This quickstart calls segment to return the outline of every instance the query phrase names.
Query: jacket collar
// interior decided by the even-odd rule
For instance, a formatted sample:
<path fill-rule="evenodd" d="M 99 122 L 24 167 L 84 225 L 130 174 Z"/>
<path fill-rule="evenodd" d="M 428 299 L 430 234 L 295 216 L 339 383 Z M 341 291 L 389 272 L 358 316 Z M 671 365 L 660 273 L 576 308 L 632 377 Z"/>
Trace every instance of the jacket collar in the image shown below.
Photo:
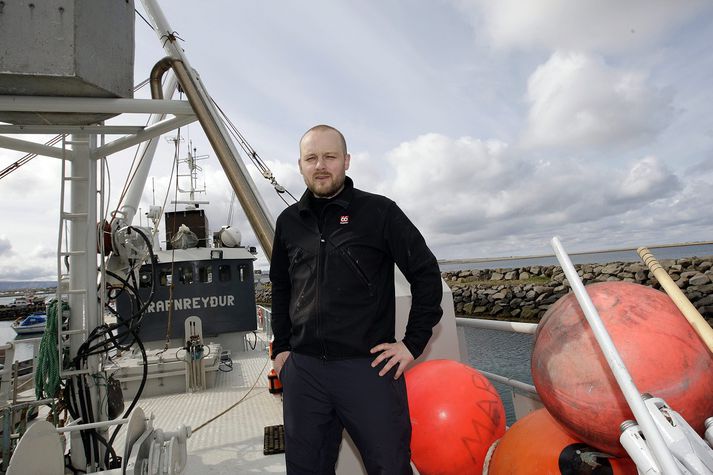
<path fill-rule="evenodd" d="M 334 203 L 345 209 L 347 208 L 352 200 L 354 192 L 354 188 L 352 179 L 345 175 L 344 188 L 330 204 Z M 301 197 L 297 205 L 300 213 L 310 212 L 309 201 L 309 197 L 311 193 L 307 188 Z"/>

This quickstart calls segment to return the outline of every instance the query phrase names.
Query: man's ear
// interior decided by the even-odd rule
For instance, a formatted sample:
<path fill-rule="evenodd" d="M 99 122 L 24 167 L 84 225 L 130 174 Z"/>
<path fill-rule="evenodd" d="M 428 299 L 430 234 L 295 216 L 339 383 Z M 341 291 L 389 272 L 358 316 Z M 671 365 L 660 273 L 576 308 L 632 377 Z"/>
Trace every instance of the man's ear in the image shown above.
<path fill-rule="evenodd" d="M 345 157 L 345 170 L 347 170 L 349 169 L 350 161 L 350 154 L 347 153 Z"/>

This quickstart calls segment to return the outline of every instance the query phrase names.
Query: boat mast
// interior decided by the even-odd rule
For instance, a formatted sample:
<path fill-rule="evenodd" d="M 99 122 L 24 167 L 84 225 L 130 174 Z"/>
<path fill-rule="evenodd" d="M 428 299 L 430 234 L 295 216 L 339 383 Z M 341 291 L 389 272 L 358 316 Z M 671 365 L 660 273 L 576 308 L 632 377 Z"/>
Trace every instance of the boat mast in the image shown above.
<path fill-rule="evenodd" d="M 190 65 L 182 48 L 178 45 L 176 36 L 155 0 L 141 0 L 144 7 L 155 26 L 158 37 L 169 57 L 167 61 L 173 69 L 195 113 L 223 168 L 226 175 L 242 206 L 268 260 L 270 260 L 275 229 L 274 220 L 258 192 L 254 183 L 250 177 L 237 149 L 231 139 L 211 98 L 196 73 Z"/>

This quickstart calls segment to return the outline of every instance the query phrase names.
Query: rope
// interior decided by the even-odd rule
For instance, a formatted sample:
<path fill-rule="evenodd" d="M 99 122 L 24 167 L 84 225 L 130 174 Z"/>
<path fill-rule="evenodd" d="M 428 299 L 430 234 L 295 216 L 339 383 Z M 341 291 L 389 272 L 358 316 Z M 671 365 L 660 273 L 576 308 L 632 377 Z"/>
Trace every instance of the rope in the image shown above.
<path fill-rule="evenodd" d="M 60 320 L 58 313 L 60 314 L 69 309 L 69 305 L 62 300 L 61 312 L 57 312 L 58 300 L 51 302 L 48 308 L 46 329 L 43 335 L 40 343 L 35 376 L 35 394 L 37 399 L 52 398 L 58 393 L 61 381 L 60 377 L 59 356 L 57 345 L 58 319 Z"/>
<path fill-rule="evenodd" d="M 258 376 L 252 385 L 244 395 L 236 402 L 223 411 L 216 415 L 210 419 L 204 422 L 197 427 L 190 431 L 194 434 L 212 422 L 216 420 L 224 415 L 236 407 L 240 404 L 250 395 L 253 390 L 257 385 L 260 379 L 264 373 L 267 366 L 270 361 L 272 360 L 268 357 L 265 362 L 265 363 Z"/>

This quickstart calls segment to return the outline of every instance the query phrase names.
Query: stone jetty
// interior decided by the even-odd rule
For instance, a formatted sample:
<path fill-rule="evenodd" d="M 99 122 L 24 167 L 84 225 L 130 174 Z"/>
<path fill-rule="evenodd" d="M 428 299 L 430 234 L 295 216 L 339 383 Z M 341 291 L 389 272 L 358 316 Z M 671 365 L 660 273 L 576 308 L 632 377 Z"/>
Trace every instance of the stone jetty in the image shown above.
<path fill-rule="evenodd" d="M 457 315 L 480 318 L 513 319 L 532 322 L 537 322 L 551 305 L 571 290 L 560 266 L 531 266 L 509 269 L 464 270 L 443 273 L 443 277 L 451 288 Z M 673 260 L 661 260 L 660 263 L 678 286 L 709 323 L 713 322 L 713 256 L 701 258 L 685 258 Z M 575 266 L 584 284 L 609 281 L 625 281 L 645 285 L 661 290 L 660 286 L 653 275 L 643 263 L 613 262 L 605 264 L 581 264 Z"/>

